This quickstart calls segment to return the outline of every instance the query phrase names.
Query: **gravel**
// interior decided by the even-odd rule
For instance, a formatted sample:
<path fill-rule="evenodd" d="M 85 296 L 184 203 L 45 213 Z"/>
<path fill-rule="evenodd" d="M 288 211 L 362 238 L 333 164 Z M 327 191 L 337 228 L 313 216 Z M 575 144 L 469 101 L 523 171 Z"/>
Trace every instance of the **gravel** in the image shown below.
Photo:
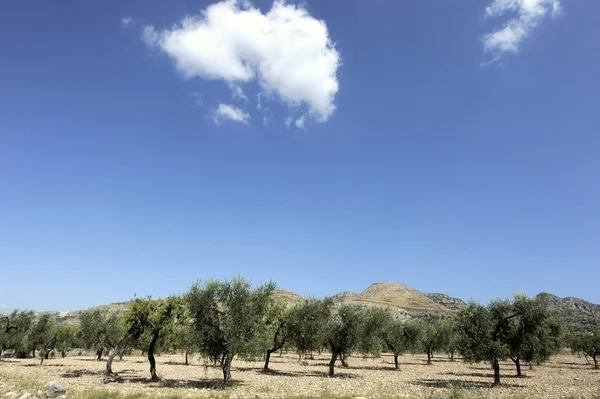
<path fill-rule="evenodd" d="M 492 398 L 564 398 L 571 395 L 580 398 L 593 398 L 600 395 L 600 372 L 587 365 L 584 359 L 571 355 L 559 355 L 548 363 L 534 368 L 524 367 L 524 377 L 516 379 L 513 363 L 501 363 L 502 386 L 492 387 L 492 369 L 486 364 L 466 364 L 460 361 L 451 362 L 445 358 L 435 358 L 433 364 L 428 366 L 423 356 L 405 355 L 400 358 L 401 370 L 394 370 L 392 357 L 387 355 L 373 359 L 350 357 L 350 367 L 344 369 L 338 361 L 335 378 L 326 377 L 328 359 L 326 355 L 298 362 L 298 356 L 291 354 L 280 357 L 276 354 L 271 360 L 272 373 L 261 373 L 262 362 L 251 362 L 235 359 L 232 368 L 233 386 L 223 391 L 221 370 L 194 359 L 185 367 L 182 355 L 164 355 L 157 358 L 157 371 L 163 381 L 156 383 L 149 382 L 149 365 L 144 357 L 127 357 L 112 364 L 117 375 L 108 379 L 104 377 L 105 364 L 88 357 L 75 357 L 49 360 L 40 367 L 35 359 L 8 359 L 0 363 L 0 377 L 7 386 L 18 386 L 19 381 L 51 381 L 71 392 L 83 391 L 91 388 L 112 389 L 128 394 L 141 392 L 153 397 L 173 395 L 196 397 L 223 395 L 233 398 L 279 398 L 287 396 L 325 397 L 337 396 L 373 398 L 396 397 L 425 398 L 448 394 L 451 390 L 461 389 L 464 396 Z"/>

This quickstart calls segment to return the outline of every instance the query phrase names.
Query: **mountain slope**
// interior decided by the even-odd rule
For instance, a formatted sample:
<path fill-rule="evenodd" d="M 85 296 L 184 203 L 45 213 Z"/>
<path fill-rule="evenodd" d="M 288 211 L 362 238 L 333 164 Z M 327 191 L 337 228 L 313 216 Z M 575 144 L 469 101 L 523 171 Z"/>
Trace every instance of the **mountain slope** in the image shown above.
<path fill-rule="evenodd" d="M 578 298 L 570 297 L 563 298 L 547 293 L 541 293 L 536 296 L 553 316 L 562 321 L 564 326 L 568 329 L 575 331 L 587 331 L 591 330 L 595 327 L 600 327 L 600 306 Z"/>

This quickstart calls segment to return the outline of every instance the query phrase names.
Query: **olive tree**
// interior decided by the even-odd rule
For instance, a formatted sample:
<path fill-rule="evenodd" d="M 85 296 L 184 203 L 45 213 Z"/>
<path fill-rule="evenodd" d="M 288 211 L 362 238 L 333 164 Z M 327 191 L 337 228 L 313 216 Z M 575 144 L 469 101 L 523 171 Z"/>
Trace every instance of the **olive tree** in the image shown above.
<path fill-rule="evenodd" d="M 510 353 L 507 341 L 510 335 L 511 319 L 517 316 L 512 310 L 511 302 L 494 300 L 487 307 L 471 301 L 464 307 L 459 310 L 456 321 L 457 325 L 457 341 L 459 352 L 466 361 L 473 362 L 489 361 L 492 365 L 494 372 L 494 384 L 500 384 L 500 361 L 506 359 Z"/>
<path fill-rule="evenodd" d="M 271 354 L 283 348 L 285 345 L 289 335 L 288 322 L 288 313 L 285 304 L 275 301 L 268 311 L 267 321 L 266 325 L 268 329 L 267 335 L 270 339 L 270 343 L 266 349 L 265 358 L 265 362 L 262 370 L 265 372 L 269 371 L 269 365 Z"/>
<path fill-rule="evenodd" d="M 130 342 L 147 344 L 147 357 L 150 364 L 150 373 L 152 381 L 158 381 L 159 378 L 156 372 L 156 363 L 154 355 L 160 337 L 170 333 L 178 318 L 182 313 L 182 303 L 180 298 L 176 297 L 170 297 L 166 299 L 156 300 L 149 298 L 142 299 L 137 297 L 131 304 L 130 307 L 125 313 L 124 320 L 126 335 Z"/>
<path fill-rule="evenodd" d="M 594 368 L 597 369 L 599 368 L 598 362 L 598 358 L 600 355 L 600 328 L 598 328 L 593 332 L 589 333 L 589 332 L 577 334 L 572 336 L 570 340 L 570 345 L 573 352 L 579 352 L 583 353 L 587 357 L 591 357 L 594 363 Z"/>
<path fill-rule="evenodd" d="M 326 342 L 327 323 L 333 308 L 333 301 L 330 299 L 307 299 L 300 303 L 294 305 L 288 310 L 287 319 L 288 341 L 300 354 L 321 349 Z"/>
<path fill-rule="evenodd" d="M 450 325 L 441 319 L 435 319 L 431 320 L 417 320 L 411 323 L 416 323 L 416 328 L 419 332 L 418 339 L 418 347 L 419 351 L 427 355 L 427 364 L 431 366 L 433 354 L 438 351 L 445 349 L 447 343 L 450 338 L 451 332 Z"/>
<path fill-rule="evenodd" d="M 12 357 L 25 358 L 29 352 L 33 350 L 28 344 L 26 337 L 35 320 L 35 313 L 32 311 L 22 311 L 14 310 L 8 315 L 2 317 L 2 324 L 0 324 L 0 328 L 2 328 L 2 342 L 0 342 L 0 352 L 6 350 L 12 350 Z"/>
<path fill-rule="evenodd" d="M 77 336 L 79 342 L 84 348 L 96 351 L 97 359 L 100 360 L 105 349 L 108 350 L 108 356 L 106 364 L 106 375 L 113 375 L 112 366 L 114 358 L 121 355 L 123 351 L 128 347 L 127 337 L 125 333 L 123 314 L 116 312 L 111 312 L 106 309 L 96 308 L 80 312 L 78 317 L 79 325 Z"/>
<path fill-rule="evenodd" d="M 30 347 L 38 351 L 41 366 L 46 358 L 47 360 L 50 353 L 57 345 L 58 339 L 55 333 L 55 328 L 56 322 L 50 314 L 45 313 L 38 317 L 31 326 L 25 338 Z"/>
<path fill-rule="evenodd" d="M 510 321 L 508 341 L 510 359 L 515 363 L 517 376 L 522 376 L 521 361 L 542 363 L 548 360 L 550 356 L 554 354 L 560 349 L 561 337 L 560 325 L 556 321 L 551 318 L 549 314 L 539 301 L 535 299 L 531 299 L 525 295 L 516 295 L 512 305 L 513 311 L 517 316 Z"/>
<path fill-rule="evenodd" d="M 73 325 L 67 324 L 57 324 L 54 326 L 53 333 L 56 340 L 55 350 L 60 353 L 63 358 L 66 357 L 66 352 L 70 349 L 76 347 L 77 343 L 76 335 L 77 331 L 77 327 Z"/>
<path fill-rule="evenodd" d="M 326 329 L 325 340 L 331 352 L 331 359 L 329 363 L 329 376 L 334 376 L 335 372 L 335 364 L 338 357 L 348 355 L 354 350 L 358 348 L 365 338 L 364 334 L 367 317 L 367 313 L 364 307 L 358 305 L 342 304 L 332 310 L 326 323 Z"/>
<path fill-rule="evenodd" d="M 269 313 L 272 302 L 275 285 L 270 282 L 257 287 L 253 288 L 250 282 L 240 277 L 229 280 L 221 281 L 211 280 L 204 283 L 198 282 L 192 285 L 185 297 L 198 339 L 198 350 L 213 359 L 222 359 L 222 369 L 224 381 L 227 385 L 231 380 L 231 364 L 234 356 L 251 358 L 257 356 L 261 356 L 269 345 Z"/>
<path fill-rule="evenodd" d="M 382 338 L 386 348 L 394 355 L 394 363 L 395 369 L 400 369 L 399 362 L 399 355 L 412 350 L 417 346 L 420 333 L 420 330 L 416 324 L 392 318 L 386 324 L 382 334 Z"/>
<path fill-rule="evenodd" d="M 77 333 L 77 337 L 83 348 L 95 351 L 98 361 L 101 360 L 104 350 L 104 337 L 108 322 L 109 313 L 107 309 L 97 308 L 82 311 L 78 316 L 79 328 Z"/>
<path fill-rule="evenodd" d="M 495 300 L 489 303 L 487 307 L 472 302 L 458 312 L 457 320 L 458 342 L 459 350 L 467 361 L 491 361 L 494 371 L 494 384 L 500 384 L 500 370 L 499 361 L 510 358 L 515 362 L 517 369 L 517 374 L 521 375 L 520 360 L 543 362 L 559 349 L 560 343 L 560 326 L 556 321 L 552 320 L 546 311 L 537 300 L 533 300 L 523 295 L 516 295 L 513 302 L 506 300 Z"/>

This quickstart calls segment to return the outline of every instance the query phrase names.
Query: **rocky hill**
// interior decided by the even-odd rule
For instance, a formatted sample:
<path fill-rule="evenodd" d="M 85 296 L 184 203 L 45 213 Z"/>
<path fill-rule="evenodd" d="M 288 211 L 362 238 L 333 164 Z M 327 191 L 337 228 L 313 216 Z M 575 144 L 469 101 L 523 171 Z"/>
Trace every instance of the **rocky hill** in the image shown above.
<path fill-rule="evenodd" d="M 551 314 L 563 322 L 564 326 L 569 329 L 575 331 L 588 331 L 596 327 L 600 327 L 600 305 L 594 304 L 578 298 L 570 297 L 563 298 L 547 293 L 541 293 L 536 296 Z"/>
<path fill-rule="evenodd" d="M 423 293 L 405 285 L 394 283 L 374 283 L 361 293 L 347 291 L 331 296 L 335 303 L 341 303 L 360 304 L 368 306 L 381 306 L 392 310 L 399 318 L 424 317 L 443 317 L 451 315 L 466 303 L 462 300 L 442 293 Z M 562 298 L 546 293 L 541 293 L 536 296 L 549 311 L 553 315 L 562 321 L 568 329 L 576 331 L 590 330 L 596 326 L 600 326 L 600 305 L 594 304 L 581 299 L 572 297 Z M 282 289 L 277 289 L 274 294 L 276 298 L 290 304 L 298 303 L 304 299 L 301 295 Z M 75 323 L 80 311 L 66 311 L 64 312 L 48 312 L 56 317 L 59 322 L 70 323 Z M 122 311 L 127 309 L 129 302 L 121 302 L 98 307 L 114 311 Z"/>
<path fill-rule="evenodd" d="M 466 305 L 466 302 L 460 299 L 451 297 L 449 295 L 441 293 L 426 293 L 425 296 L 437 303 L 453 311 L 457 311 L 461 306 Z"/>

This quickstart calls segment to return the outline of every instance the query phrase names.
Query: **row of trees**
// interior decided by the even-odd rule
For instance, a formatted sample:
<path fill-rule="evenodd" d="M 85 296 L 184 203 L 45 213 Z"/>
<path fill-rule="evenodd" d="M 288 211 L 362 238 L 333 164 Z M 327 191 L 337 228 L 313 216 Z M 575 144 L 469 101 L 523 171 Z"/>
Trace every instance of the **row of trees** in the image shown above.
<path fill-rule="evenodd" d="M 328 370 L 330 376 L 334 375 L 337 362 L 347 365 L 348 357 L 354 353 L 377 356 L 384 352 L 393 353 L 395 369 L 400 369 L 399 356 L 406 352 L 426 354 L 429 364 L 436 353 L 445 352 L 453 360 L 456 352 L 467 362 L 489 362 L 494 370 L 494 383 L 500 384 L 500 361 L 510 359 L 514 362 L 517 375 L 522 375 L 521 364 L 539 364 L 547 360 L 563 346 L 561 326 L 551 318 L 539 302 L 519 294 L 511 301 L 493 301 L 485 306 L 471 301 L 452 318 L 398 320 L 391 311 L 384 308 L 346 304 L 337 305 L 330 299 L 309 299 L 293 305 L 278 302 L 273 294 L 275 286 L 271 283 L 255 287 L 241 277 L 227 281 L 210 281 L 194 284 L 185 295 L 158 300 L 147 298 L 135 298 L 126 312 L 118 313 L 95 309 L 82 312 L 77 326 L 56 324 L 48 314 L 37 317 L 31 312 L 15 312 L 0 320 L 0 350 L 10 349 L 15 356 L 34 355 L 37 350 L 42 362 L 52 350 L 63 351 L 75 347 L 93 350 L 99 359 L 107 352 L 106 373 L 111 375 L 113 358 L 133 348 L 141 349 L 148 357 L 151 379 L 158 380 L 155 357 L 156 350 L 185 352 L 186 365 L 189 354 L 196 353 L 221 366 L 225 383 L 231 381 L 231 366 L 234 359 L 264 359 L 263 371 L 269 371 L 271 354 L 284 349 L 295 349 L 300 356 L 325 351 L 331 354 Z M 600 333 L 572 336 L 569 340 L 572 349 L 592 358 L 597 366 L 596 358 L 600 349 Z"/>

